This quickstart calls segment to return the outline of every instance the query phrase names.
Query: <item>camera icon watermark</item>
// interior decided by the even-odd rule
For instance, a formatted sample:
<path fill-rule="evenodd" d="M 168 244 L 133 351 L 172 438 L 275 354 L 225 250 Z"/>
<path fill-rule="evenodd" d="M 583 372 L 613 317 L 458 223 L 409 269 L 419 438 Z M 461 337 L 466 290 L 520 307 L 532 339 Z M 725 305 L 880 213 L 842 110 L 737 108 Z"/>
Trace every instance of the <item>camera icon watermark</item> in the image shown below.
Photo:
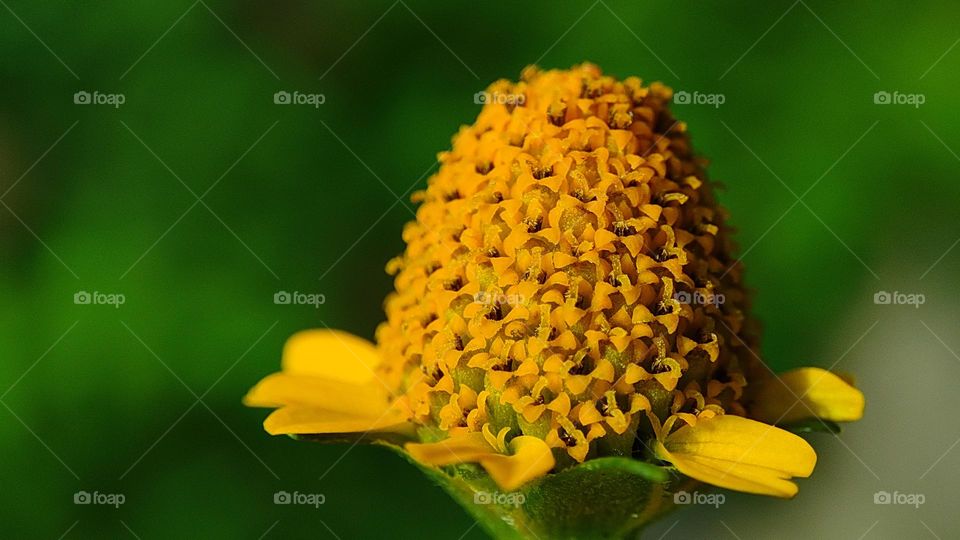
<path fill-rule="evenodd" d="M 320 305 L 325 304 L 326 298 L 324 294 L 320 293 L 304 293 L 297 291 L 292 292 L 284 291 L 278 291 L 273 296 L 273 302 L 277 305 L 309 305 L 318 309 Z"/>
<path fill-rule="evenodd" d="M 90 92 L 81 90 L 73 94 L 73 103 L 79 105 L 109 105 L 118 108 L 126 102 L 126 98 L 124 94 L 120 93 L 113 94 L 96 91 Z"/>
<path fill-rule="evenodd" d="M 489 293 L 481 291 L 473 294 L 474 302 L 485 305 L 507 305 L 514 306 L 524 304 L 526 299 L 523 295 L 515 294 Z"/>
<path fill-rule="evenodd" d="M 725 304 L 725 295 L 721 293 L 704 294 L 699 291 L 690 292 L 684 291 L 679 291 L 674 294 L 674 299 L 682 304 L 693 305 L 708 305 L 719 306 Z"/>
<path fill-rule="evenodd" d="M 481 91 L 474 94 L 473 99 L 475 104 L 481 105 L 490 104 L 496 104 L 516 106 L 523 105 L 526 100 L 525 94 L 517 94 Z"/>
<path fill-rule="evenodd" d="M 673 498 L 675 504 L 680 505 L 705 505 L 717 508 L 725 503 L 726 497 L 723 493 L 702 493 L 697 491 L 689 492 L 681 490 L 674 493 Z"/>
<path fill-rule="evenodd" d="M 474 493 L 474 504 L 483 505 L 498 505 L 518 507 L 526 502 L 525 494 L 514 492 L 508 493 L 479 491 Z"/>
<path fill-rule="evenodd" d="M 312 506 L 316 508 L 326 503 L 326 498 L 324 494 L 320 493 L 303 493 L 296 491 L 292 493 L 285 491 L 279 491 L 273 494 L 273 500 L 275 505 L 293 505 Z"/>
<path fill-rule="evenodd" d="M 82 290 L 75 293 L 73 297 L 74 304 L 79 305 L 110 305 L 117 308 L 126 303 L 126 298 L 124 294 L 118 293 L 104 293 L 97 291 L 91 292 Z"/>
<path fill-rule="evenodd" d="M 675 93 L 673 97 L 673 103 L 680 105 L 709 105 L 718 108 L 725 103 L 726 99 L 725 94 L 717 93 L 702 93 L 698 91 L 689 92 L 681 90 Z"/>
<path fill-rule="evenodd" d="M 902 505 L 913 506 L 917 508 L 925 503 L 926 499 L 925 495 L 921 493 L 903 493 L 896 491 L 892 492 L 882 491 L 874 492 L 874 504 L 879 505 Z"/>
<path fill-rule="evenodd" d="M 890 292 L 886 291 L 879 291 L 874 294 L 874 303 L 878 305 L 911 305 L 918 309 L 922 305 L 926 302 L 925 297 L 922 293 L 905 293 L 897 291 Z"/>
<path fill-rule="evenodd" d="M 898 91 L 890 92 L 881 90 L 874 93 L 873 98 L 874 104 L 881 105 L 910 105 L 918 108 L 925 103 L 926 99 L 925 94 L 919 93 L 902 93 Z"/>
<path fill-rule="evenodd" d="M 278 105 L 309 105 L 318 108 L 326 102 L 325 94 L 319 93 L 302 93 L 298 91 L 290 92 L 281 90 L 273 94 L 273 102 Z"/>
<path fill-rule="evenodd" d="M 86 491 L 79 491 L 73 494 L 73 501 L 75 505 L 91 505 L 112 506 L 116 509 L 126 503 L 126 495 L 118 493 L 101 493 L 97 491 L 91 493 Z"/>

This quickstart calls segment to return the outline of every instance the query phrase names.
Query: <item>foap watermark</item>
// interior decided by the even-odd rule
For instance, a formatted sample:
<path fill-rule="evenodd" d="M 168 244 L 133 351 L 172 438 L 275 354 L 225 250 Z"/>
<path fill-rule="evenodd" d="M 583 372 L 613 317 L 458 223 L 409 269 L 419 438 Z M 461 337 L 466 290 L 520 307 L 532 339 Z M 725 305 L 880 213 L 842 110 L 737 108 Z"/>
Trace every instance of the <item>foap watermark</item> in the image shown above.
<path fill-rule="evenodd" d="M 79 491 L 73 494 L 74 505 L 92 505 L 111 506 L 118 508 L 126 503 L 126 495 L 119 493 L 101 493 L 97 491 L 91 492 Z"/>
<path fill-rule="evenodd" d="M 98 91 L 89 92 L 81 90 L 73 94 L 73 103 L 79 105 L 109 105 L 118 108 L 125 103 L 126 99 L 125 95 L 121 93 L 102 93 Z"/>
<path fill-rule="evenodd" d="M 73 297 L 74 304 L 79 305 L 109 305 L 118 308 L 126 302 L 125 295 L 120 293 L 105 293 L 97 291 L 90 292 L 82 290 L 75 293 Z"/>
<path fill-rule="evenodd" d="M 485 305 L 511 305 L 511 306 L 523 304 L 527 301 L 523 295 L 515 294 L 508 294 L 484 292 L 479 292 L 473 295 L 474 302 Z"/>
<path fill-rule="evenodd" d="M 874 93 L 873 98 L 874 105 L 910 105 L 918 108 L 925 103 L 926 99 L 925 94 L 919 93 L 902 93 L 898 91 L 890 92 L 881 90 Z"/>
<path fill-rule="evenodd" d="M 317 308 L 326 302 L 326 298 L 324 294 L 320 293 L 305 293 L 297 291 L 291 292 L 283 291 L 279 291 L 274 294 L 273 298 L 274 304 L 281 305 L 310 305 Z"/>
<path fill-rule="evenodd" d="M 481 91 L 474 94 L 474 103 L 479 105 L 488 104 L 497 104 L 518 106 L 524 104 L 526 99 L 525 94 L 518 94 Z"/>
<path fill-rule="evenodd" d="M 501 505 L 518 507 L 524 504 L 526 499 L 524 494 L 515 492 L 506 493 L 496 492 L 479 491 L 474 494 L 474 503 L 480 505 Z"/>
<path fill-rule="evenodd" d="M 289 92 L 281 90 L 275 93 L 273 97 L 274 103 L 278 105 L 309 105 L 318 108 L 326 102 L 325 94 L 319 93 L 302 93 L 298 91 Z"/>
<path fill-rule="evenodd" d="M 918 308 L 925 303 L 925 295 L 918 293 L 905 293 L 897 291 L 890 292 L 886 291 L 879 291 L 874 294 L 874 303 L 878 305 L 911 305 Z"/>
<path fill-rule="evenodd" d="M 324 494 L 320 493 L 302 493 L 296 490 L 292 493 L 285 491 L 278 491 L 273 495 L 274 504 L 279 505 L 294 505 L 311 506 L 318 508 L 326 502 L 326 498 Z"/>
<path fill-rule="evenodd" d="M 721 493 L 702 493 L 698 491 L 690 492 L 682 490 L 673 494 L 674 503 L 678 505 L 703 505 L 718 507 L 725 503 L 726 496 Z"/>
<path fill-rule="evenodd" d="M 680 291 L 674 294 L 674 299 L 682 304 L 693 305 L 710 305 L 719 306 L 725 304 L 725 295 L 721 293 L 704 294 L 698 291 L 690 292 Z"/>
<path fill-rule="evenodd" d="M 687 91 L 679 91 L 674 94 L 673 99 L 674 103 L 680 105 L 709 105 L 718 108 L 725 103 L 726 99 L 724 94 L 718 93 L 702 93 L 698 91 L 689 92 Z"/>
<path fill-rule="evenodd" d="M 921 493 L 903 493 L 896 491 L 892 492 L 882 491 L 874 492 L 874 504 L 881 505 L 902 505 L 913 506 L 917 508 L 925 503 L 926 496 Z"/>

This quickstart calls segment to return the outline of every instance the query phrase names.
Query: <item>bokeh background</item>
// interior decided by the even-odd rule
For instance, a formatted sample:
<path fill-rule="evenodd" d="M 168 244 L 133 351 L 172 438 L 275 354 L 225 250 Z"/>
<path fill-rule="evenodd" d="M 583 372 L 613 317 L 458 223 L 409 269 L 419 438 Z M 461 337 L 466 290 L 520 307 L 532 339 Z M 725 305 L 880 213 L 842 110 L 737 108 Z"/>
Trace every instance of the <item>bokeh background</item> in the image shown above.
<path fill-rule="evenodd" d="M 0 12 L 0 261 L 0 536 L 7 538 L 484 538 L 467 515 L 411 467 L 381 448 L 309 445 L 267 436 L 259 426 L 266 412 L 241 408 L 240 397 L 260 377 L 276 369 L 284 338 L 300 328 L 330 326 L 371 338 L 391 283 L 383 264 L 402 249 L 401 226 L 411 217 L 409 193 L 422 187 L 453 133 L 478 113 L 473 94 L 498 78 L 515 78 L 526 64 L 563 68 L 589 59 L 616 76 L 637 75 L 692 93 L 723 95 L 723 105 L 675 104 L 676 115 L 686 122 L 730 211 L 766 334 L 762 357 L 777 371 L 807 363 L 855 373 L 869 400 L 867 416 L 840 436 L 812 435 L 821 463 L 792 503 L 729 493 L 722 508 L 690 507 L 668 516 L 648 531 L 649 538 L 951 538 L 960 535 L 955 496 L 960 483 L 958 315 L 960 130 L 956 89 L 960 83 L 960 8 L 947 2 L 622 2 L 618 1 L 360 2 L 36 2 L 1 0 Z M 275 491 L 325 494 L 320 508 L 273 505 Z M 121 507 L 73 504 L 78 491 L 124 494 Z M 277 291 L 323 294 L 319 307 L 274 304 Z M 277 105 L 277 91 L 324 94 L 323 105 Z M 74 304 L 79 291 L 125 295 L 122 306 Z M 922 306 L 875 304 L 879 291 L 923 294 Z M 879 491 L 924 495 L 922 506 L 874 504 Z M 122 106 L 74 103 L 79 92 L 123 95 Z M 884 92 L 915 104 L 875 103 L 876 92 Z"/>

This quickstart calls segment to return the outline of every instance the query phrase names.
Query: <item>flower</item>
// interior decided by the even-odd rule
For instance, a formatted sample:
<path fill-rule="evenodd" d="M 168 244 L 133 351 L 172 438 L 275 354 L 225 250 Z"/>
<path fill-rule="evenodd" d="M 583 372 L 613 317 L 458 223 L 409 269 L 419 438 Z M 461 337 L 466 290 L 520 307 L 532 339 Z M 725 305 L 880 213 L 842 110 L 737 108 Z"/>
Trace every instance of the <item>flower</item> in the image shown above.
<path fill-rule="evenodd" d="M 701 161 L 693 154 L 684 123 L 675 120 L 667 107 L 673 91 L 657 82 L 646 87 L 635 77 L 619 81 L 587 63 L 568 70 L 525 69 L 520 82 L 499 81 L 490 86 L 477 122 L 460 130 L 425 191 L 414 195 L 423 204 L 403 232 L 407 250 L 388 264 L 397 288 L 385 301 L 387 320 L 376 330 L 377 345 L 336 330 L 309 330 L 292 336 L 284 349 L 282 372 L 265 378 L 245 398 L 249 406 L 280 407 L 264 422 L 268 433 L 340 439 L 362 436 L 388 444 L 427 468 L 444 467 L 446 477 L 471 482 L 483 476 L 505 491 L 549 483 L 548 478 L 614 457 L 651 479 L 659 467 L 708 484 L 754 493 L 791 498 L 798 490 L 791 478 L 811 475 L 817 456 L 808 443 L 785 428 L 810 417 L 829 422 L 858 420 L 864 408 L 863 394 L 843 378 L 823 369 L 805 368 L 774 377 L 753 352 L 760 344 L 723 209 L 717 205 Z"/>

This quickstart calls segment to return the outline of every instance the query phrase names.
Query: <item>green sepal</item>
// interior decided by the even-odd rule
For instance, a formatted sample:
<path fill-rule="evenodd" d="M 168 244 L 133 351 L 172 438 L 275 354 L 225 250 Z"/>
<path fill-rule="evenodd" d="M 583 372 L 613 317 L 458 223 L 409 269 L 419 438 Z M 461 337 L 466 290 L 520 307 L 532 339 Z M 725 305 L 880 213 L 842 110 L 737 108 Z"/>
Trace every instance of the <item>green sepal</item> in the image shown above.
<path fill-rule="evenodd" d="M 408 429 L 401 429 L 394 431 L 379 431 L 374 433 L 362 432 L 339 433 L 323 434 L 290 434 L 287 436 L 294 440 L 299 441 L 315 442 L 329 444 L 357 444 L 361 443 L 370 444 L 374 444 L 381 443 L 388 446 L 399 445 L 415 440 L 416 432 L 413 428 Z"/>
<path fill-rule="evenodd" d="M 808 433 L 828 433 L 839 434 L 842 430 L 841 426 L 837 423 L 832 421 L 815 418 L 810 418 L 779 426 L 788 431 L 799 434 Z"/>
<path fill-rule="evenodd" d="M 436 468 L 422 465 L 397 446 L 384 444 L 421 470 L 456 500 L 492 537 L 502 540 L 537 539 L 610 539 L 637 538 L 644 527 L 674 506 L 673 493 L 681 489 L 690 489 L 692 481 L 686 477 L 673 475 L 667 468 L 625 457 L 609 457 L 590 460 L 531 482 L 516 492 L 508 493 L 501 491 L 480 466 L 470 464 Z"/>

